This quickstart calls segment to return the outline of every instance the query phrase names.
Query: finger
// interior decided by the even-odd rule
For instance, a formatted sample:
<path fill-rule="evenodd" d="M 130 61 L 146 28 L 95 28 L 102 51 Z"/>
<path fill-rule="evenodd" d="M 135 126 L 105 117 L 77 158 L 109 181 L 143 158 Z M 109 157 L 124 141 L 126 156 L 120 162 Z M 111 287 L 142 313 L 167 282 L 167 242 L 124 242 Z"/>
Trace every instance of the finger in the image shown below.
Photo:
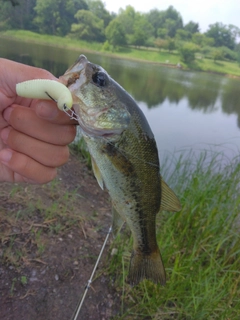
<path fill-rule="evenodd" d="M 4 143 L 13 150 L 26 155 L 32 158 L 38 162 L 46 166 L 53 167 L 57 167 L 62 165 L 68 161 L 69 155 L 69 150 L 67 146 L 53 145 L 33 138 L 27 135 L 21 133 L 15 130 L 10 127 L 7 127 L 1 131 L 1 137 Z"/>
<path fill-rule="evenodd" d="M 39 118 L 42 118 L 58 124 L 78 124 L 78 122 L 74 120 L 73 120 L 64 112 L 58 109 L 55 102 L 51 101 L 46 101 L 38 100 L 35 105 L 34 108 L 36 113 Z"/>
<path fill-rule="evenodd" d="M 6 59 L 0 58 L 0 73 L 5 75 L 4 76 L 4 82 L 6 85 L 6 87 L 9 91 L 7 96 L 16 95 L 16 84 L 30 79 L 50 79 L 58 81 L 58 79 L 51 74 L 51 73 L 46 70 L 39 68 L 26 65 Z"/>
<path fill-rule="evenodd" d="M 64 145 L 68 144 L 74 140 L 76 133 L 76 129 L 75 125 L 61 125 L 56 123 L 52 123 L 46 120 L 39 118 L 34 111 L 35 110 L 16 105 L 12 107 L 7 108 L 3 115 L 5 120 L 16 130 L 33 137 L 39 140 L 58 145 Z"/>
<path fill-rule="evenodd" d="M 34 160 L 23 154 L 7 149 L 5 149 L 0 152 L 0 161 L 10 170 L 6 170 L 4 180 L 10 182 L 20 182 L 37 183 L 41 184 L 46 183 L 52 180 L 56 177 L 57 172 L 56 168 L 47 167 Z"/>

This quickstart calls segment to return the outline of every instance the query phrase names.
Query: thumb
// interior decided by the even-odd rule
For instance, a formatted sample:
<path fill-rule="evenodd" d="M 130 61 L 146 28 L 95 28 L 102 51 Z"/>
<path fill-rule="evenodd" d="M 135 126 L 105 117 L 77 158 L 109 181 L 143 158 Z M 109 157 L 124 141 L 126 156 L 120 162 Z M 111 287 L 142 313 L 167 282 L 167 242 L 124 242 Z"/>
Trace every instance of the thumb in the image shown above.
<path fill-rule="evenodd" d="M 39 68 L 26 65 L 6 59 L 0 58 L 0 87 L 4 93 L 7 97 L 12 98 L 16 95 L 16 84 L 27 80 L 38 79 L 45 79 L 58 80 L 56 77 L 46 70 Z"/>

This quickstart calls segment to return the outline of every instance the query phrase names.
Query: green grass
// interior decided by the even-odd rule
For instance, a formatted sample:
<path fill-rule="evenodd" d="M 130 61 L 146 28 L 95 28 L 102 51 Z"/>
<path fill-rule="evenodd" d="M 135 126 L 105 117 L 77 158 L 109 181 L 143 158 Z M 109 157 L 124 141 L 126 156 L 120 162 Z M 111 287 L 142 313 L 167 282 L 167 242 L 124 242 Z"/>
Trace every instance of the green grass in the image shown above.
<path fill-rule="evenodd" d="M 103 43 L 89 42 L 66 37 L 62 37 L 40 34 L 24 30 L 7 30 L 9 31 L 0 32 L 0 36 L 20 39 L 27 42 L 42 43 L 57 47 L 70 48 L 68 49 L 79 51 L 84 49 L 86 51 L 101 52 L 102 55 L 107 55 L 129 59 L 159 63 L 169 65 L 175 65 L 181 62 L 182 68 L 187 69 L 210 72 L 214 72 L 229 75 L 240 76 L 240 68 L 237 62 L 222 61 L 218 62 L 208 59 L 201 59 L 197 58 L 194 63 L 186 64 L 180 61 L 180 57 L 177 52 L 170 53 L 167 51 L 162 51 L 147 49 L 137 49 L 133 47 L 121 47 L 116 51 L 112 52 L 103 50 Z"/>
<path fill-rule="evenodd" d="M 75 49 L 79 51 L 81 49 L 88 49 L 94 51 L 100 51 L 102 47 L 101 43 L 94 42 L 90 43 L 82 40 L 73 39 L 65 37 L 53 36 L 45 34 L 40 34 L 25 30 L 7 30 L 9 31 L 0 32 L 0 35 L 11 38 L 16 38 L 21 39 L 24 41 L 38 43 L 42 43 L 57 47 L 67 47 L 71 49 Z"/>
<path fill-rule="evenodd" d="M 213 60 L 205 58 L 206 59 L 199 59 L 195 60 L 195 64 L 193 68 L 193 69 L 203 71 L 209 72 L 213 72 L 225 74 L 229 75 L 240 76 L 240 69 L 239 65 L 235 62 L 223 61 L 218 61 L 214 62 Z"/>
<path fill-rule="evenodd" d="M 168 279 L 166 287 L 157 286 L 146 280 L 132 288 L 123 281 L 127 275 L 131 248 L 131 242 L 125 232 L 113 242 L 112 247 L 118 249 L 117 254 L 110 258 L 111 263 L 108 267 L 108 273 L 112 278 L 117 289 L 122 296 L 122 313 L 113 319 L 194 319 L 198 320 L 215 319 L 239 319 L 240 309 L 240 250 L 239 219 L 240 197 L 239 193 L 240 167 L 238 162 L 222 167 L 218 159 L 218 155 L 209 155 L 205 152 L 196 161 L 191 157 L 180 156 L 175 163 L 175 171 L 166 179 L 174 188 L 180 198 L 182 206 L 181 212 L 175 213 L 163 212 L 157 216 L 157 237 L 165 265 Z M 163 166 L 163 175 L 167 175 L 168 166 Z"/>

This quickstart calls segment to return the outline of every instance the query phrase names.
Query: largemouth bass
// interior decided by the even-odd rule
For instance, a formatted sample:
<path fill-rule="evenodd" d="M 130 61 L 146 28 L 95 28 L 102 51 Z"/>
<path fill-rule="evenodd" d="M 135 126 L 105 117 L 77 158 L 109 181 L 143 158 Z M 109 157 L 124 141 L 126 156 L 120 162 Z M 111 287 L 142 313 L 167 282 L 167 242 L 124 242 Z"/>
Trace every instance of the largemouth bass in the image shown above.
<path fill-rule="evenodd" d="M 69 89 L 73 95 L 74 107 L 85 140 L 92 158 L 92 165 L 95 176 L 101 188 L 106 187 L 112 200 L 113 210 L 113 231 L 116 235 L 125 220 L 130 229 L 133 237 L 133 249 L 130 263 L 128 279 L 130 284 L 135 285 L 145 278 L 164 285 L 166 281 L 166 275 L 156 237 L 156 215 L 160 210 L 179 211 L 181 206 L 176 196 L 173 192 L 161 178 L 158 152 L 153 133 L 144 115 L 134 100 L 118 83 L 114 81 L 102 67 L 89 62 L 85 56 L 80 55 L 78 59 L 65 73 L 60 79 Z"/>

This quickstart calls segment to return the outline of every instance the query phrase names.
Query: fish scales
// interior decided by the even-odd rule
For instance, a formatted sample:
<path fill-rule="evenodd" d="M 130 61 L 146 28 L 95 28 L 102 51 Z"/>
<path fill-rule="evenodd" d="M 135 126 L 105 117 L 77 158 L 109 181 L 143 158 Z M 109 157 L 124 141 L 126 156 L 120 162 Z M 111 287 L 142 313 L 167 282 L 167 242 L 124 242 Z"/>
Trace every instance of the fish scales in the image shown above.
<path fill-rule="evenodd" d="M 116 82 L 112 79 L 102 67 L 89 62 L 85 56 L 81 55 L 74 65 L 68 69 L 61 79 L 67 85 L 73 96 L 74 104 L 74 109 L 78 117 L 81 129 L 91 155 L 94 173 L 101 188 L 106 187 L 112 200 L 113 210 L 113 229 L 115 234 L 121 228 L 123 220 L 128 224 L 133 237 L 133 248 L 129 270 L 128 280 L 133 286 L 145 278 L 164 285 L 166 281 L 166 275 L 156 237 L 156 214 L 162 209 L 176 211 L 180 210 L 181 206 L 177 198 L 173 192 L 161 178 L 157 145 L 150 127 L 144 115 L 132 97 Z M 163 201 L 164 196 L 167 200 Z"/>

